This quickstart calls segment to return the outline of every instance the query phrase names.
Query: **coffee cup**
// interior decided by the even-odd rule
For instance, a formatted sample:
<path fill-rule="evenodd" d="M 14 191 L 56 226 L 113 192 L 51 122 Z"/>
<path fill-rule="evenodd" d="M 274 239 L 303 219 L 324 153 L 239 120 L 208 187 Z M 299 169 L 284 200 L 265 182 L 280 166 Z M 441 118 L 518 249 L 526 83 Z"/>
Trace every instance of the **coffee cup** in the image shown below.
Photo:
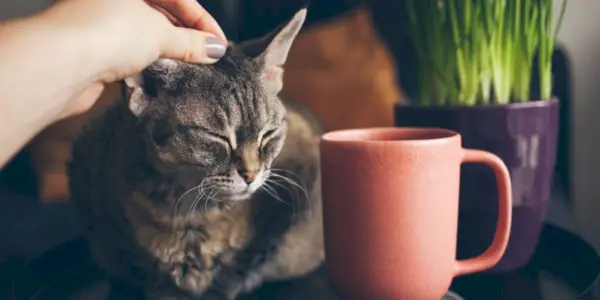
<path fill-rule="evenodd" d="M 320 143 L 326 268 L 334 289 L 341 300 L 440 300 L 447 291 L 454 277 L 486 270 L 494 266 L 504 254 L 510 234 L 512 204 L 509 172 L 500 158 L 486 151 L 461 148 L 461 135 L 451 130 L 436 128 L 413 128 L 392 127 L 333 131 L 323 135 Z M 499 215 L 494 238 L 488 249 L 481 255 L 463 260 L 456 259 L 460 169 L 462 163 L 483 163 L 492 168 L 496 176 L 499 196 Z"/>

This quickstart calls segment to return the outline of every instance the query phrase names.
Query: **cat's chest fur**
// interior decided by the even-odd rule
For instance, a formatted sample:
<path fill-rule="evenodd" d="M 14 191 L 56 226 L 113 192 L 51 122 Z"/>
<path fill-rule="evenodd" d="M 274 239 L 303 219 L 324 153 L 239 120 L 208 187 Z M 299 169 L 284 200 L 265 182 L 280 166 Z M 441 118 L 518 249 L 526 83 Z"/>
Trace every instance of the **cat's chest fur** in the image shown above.
<path fill-rule="evenodd" d="M 158 262 L 159 269 L 166 275 L 171 278 L 176 285 L 192 293 L 201 293 L 209 286 L 217 274 L 228 268 L 234 268 L 237 255 L 248 245 L 255 233 L 255 228 L 251 222 L 253 201 L 244 201 L 225 207 L 209 209 L 201 214 L 174 216 L 151 205 L 149 200 L 141 193 L 135 192 L 130 195 L 130 200 L 124 207 L 125 214 L 131 223 L 134 238 L 138 244 L 148 251 L 150 256 Z"/>
<path fill-rule="evenodd" d="M 127 87 L 125 97 L 84 128 L 74 143 L 69 166 L 70 187 L 73 201 L 84 224 L 94 259 L 107 270 L 115 295 L 120 290 L 139 290 L 148 300 L 173 299 L 230 300 L 249 292 L 265 281 L 279 281 L 309 274 L 319 266 L 324 260 L 318 142 L 323 129 L 310 112 L 280 98 L 284 62 L 294 38 L 298 33 L 306 15 L 304 8 L 285 26 L 262 38 L 227 47 L 226 55 L 215 64 L 199 65 L 161 59 L 136 76 L 125 80 Z M 197 194 L 184 199 L 187 193 Z"/>

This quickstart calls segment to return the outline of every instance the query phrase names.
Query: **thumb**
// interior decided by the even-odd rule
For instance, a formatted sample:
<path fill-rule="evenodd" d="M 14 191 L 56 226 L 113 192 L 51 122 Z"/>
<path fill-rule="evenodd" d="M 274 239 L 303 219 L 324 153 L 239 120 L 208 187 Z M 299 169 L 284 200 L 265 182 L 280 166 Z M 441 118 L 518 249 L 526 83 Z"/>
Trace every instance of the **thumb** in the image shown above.
<path fill-rule="evenodd" d="M 161 57 L 173 59 L 189 63 L 194 63 L 211 64 L 216 62 L 225 54 L 227 46 L 227 42 L 217 37 L 212 34 L 194 29 L 173 26 L 168 30 L 161 44 Z"/>

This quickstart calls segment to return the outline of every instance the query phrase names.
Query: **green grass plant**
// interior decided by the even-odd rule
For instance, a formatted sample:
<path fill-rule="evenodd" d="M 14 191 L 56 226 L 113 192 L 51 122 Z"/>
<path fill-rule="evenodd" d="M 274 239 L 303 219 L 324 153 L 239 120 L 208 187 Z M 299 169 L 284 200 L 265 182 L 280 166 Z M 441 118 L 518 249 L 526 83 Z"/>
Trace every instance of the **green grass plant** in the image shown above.
<path fill-rule="evenodd" d="M 418 84 L 416 95 L 412 96 L 414 102 L 423 105 L 474 105 L 505 104 L 535 100 L 531 95 L 536 95 L 542 100 L 552 99 L 552 58 L 557 36 L 566 8 L 566 0 L 563 1 L 558 22 L 554 22 L 554 0 L 404 0 L 406 7 L 406 27 L 417 58 L 415 73 Z M 539 76 L 539 91 L 531 91 L 533 70 L 537 67 Z"/>

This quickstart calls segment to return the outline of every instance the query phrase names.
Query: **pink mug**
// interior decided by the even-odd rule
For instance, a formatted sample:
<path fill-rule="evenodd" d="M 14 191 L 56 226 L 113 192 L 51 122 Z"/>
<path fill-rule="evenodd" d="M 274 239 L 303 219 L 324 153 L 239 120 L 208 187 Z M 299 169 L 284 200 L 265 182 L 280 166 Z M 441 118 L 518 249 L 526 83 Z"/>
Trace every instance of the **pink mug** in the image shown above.
<path fill-rule="evenodd" d="M 438 300 L 446 293 L 454 277 L 491 268 L 500 260 L 506 249 L 511 225 L 511 183 L 508 171 L 501 159 L 489 152 L 461 148 L 461 135 L 450 130 L 431 128 L 410 128 L 392 127 L 335 131 L 323 135 L 320 146 L 321 156 L 326 267 L 334 289 L 341 300 Z M 496 174 L 499 197 L 499 214 L 496 232 L 490 247 L 480 256 L 464 260 L 456 260 L 460 168 L 461 163 L 477 163 L 488 164 Z"/>

